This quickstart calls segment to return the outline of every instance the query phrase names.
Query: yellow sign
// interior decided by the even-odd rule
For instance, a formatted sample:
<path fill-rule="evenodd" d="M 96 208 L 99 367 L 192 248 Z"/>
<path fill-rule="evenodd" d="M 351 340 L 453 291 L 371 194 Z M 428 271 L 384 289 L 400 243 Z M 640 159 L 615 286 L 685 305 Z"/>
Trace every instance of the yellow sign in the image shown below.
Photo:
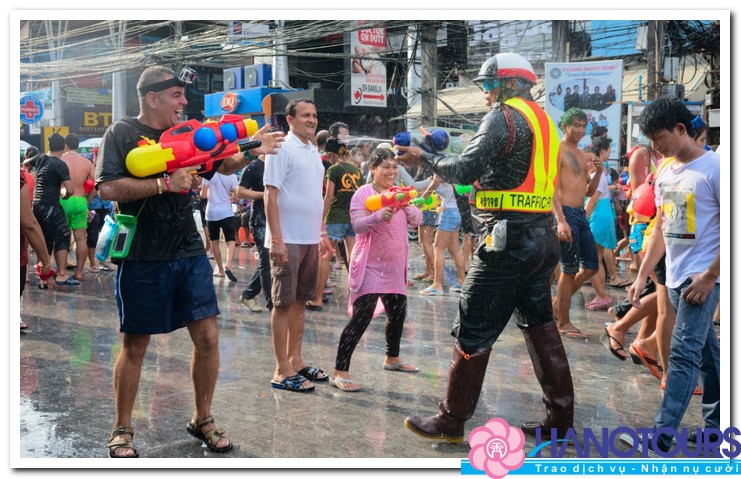
<path fill-rule="evenodd" d="M 551 210 L 552 195 L 546 195 L 523 192 L 508 191 L 478 190 L 475 195 L 475 204 L 477 209 L 482 210 L 507 211 L 534 212 L 547 212 Z"/>
<path fill-rule="evenodd" d="M 63 136 L 69 134 L 69 126 L 47 126 L 42 128 L 43 148 L 44 153 L 49 151 L 48 137 L 54 133 L 58 133 Z"/>

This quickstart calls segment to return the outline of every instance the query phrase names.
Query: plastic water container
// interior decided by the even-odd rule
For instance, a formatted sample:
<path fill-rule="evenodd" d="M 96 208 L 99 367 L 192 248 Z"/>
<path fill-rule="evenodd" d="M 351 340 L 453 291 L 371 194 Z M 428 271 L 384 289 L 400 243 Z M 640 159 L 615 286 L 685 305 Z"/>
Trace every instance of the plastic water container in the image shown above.
<path fill-rule="evenodd" d="M 103 262 L 107 260 L 112 242 L 118 226 L 111 216 L 107 215 L 104 220 L 104 224 L 100 232 L 97 244 L 95 250 L 95 255 L 98 261 Z"/>

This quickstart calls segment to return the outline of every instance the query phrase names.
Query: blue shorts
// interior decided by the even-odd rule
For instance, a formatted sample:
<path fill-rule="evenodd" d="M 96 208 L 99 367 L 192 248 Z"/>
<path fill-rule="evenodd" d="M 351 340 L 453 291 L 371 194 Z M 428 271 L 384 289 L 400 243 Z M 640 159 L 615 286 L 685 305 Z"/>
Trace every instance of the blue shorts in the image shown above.
<path fill-rule="evenodd" d="M 423 211 L 423 217 L 420 226 L 437 226 L 438 213 L 434 211 Z"/>
<path fill-rule="evenodd" d="M 155 334 L 168 333 L 185 326 L 190 322 L 215 316 L 220 313 L 217 302 L 212 276 L 213 270 L 205 254 L 168 261 L 136 261 L 124 260 L 119 264 L 116 274 L 116 301 L 119 311 L 120 331 L 129 334 Z"/>
<path fill-rule="evenodd" d="M 633 254 L 639 253 L 642 249 L 645 230 L 646 230 L 649 224 L 643 223 L 636 223 L 631 226 L 631 230 L 629 238 L 630 249 Z"/>
<path fill-rule="evenodd" d="M 356 236 L 351 224 L 349 223 L 341 223 L 339 224 L 326 224 L 326 231 L 329 238 L 333 241 L 337 242 L 342 241 L 346 237 L 350 237 L 354 238 Z"/>
<path fill-rule="evenodd" d="M 593 235 L 586 217 L 585 208 L 575 208 L 567 206 L 563 206 L 563 213 L 572 231 L 572 243 L 561 241 L 561 271 L 566 274 L 574 275 L 579 272 L 579 268 L 597 270 L 598 266 L 596 246 Z"/>
<path fill-rule="evenodd" d="M 456 230 L 460 227 L 461 223 L 461 217 L 460 212 L 456 209 L 445 209 L 440 215 L 439 220 L 438 229 L 442 231 L 448 232 L 452 232 Z"/>

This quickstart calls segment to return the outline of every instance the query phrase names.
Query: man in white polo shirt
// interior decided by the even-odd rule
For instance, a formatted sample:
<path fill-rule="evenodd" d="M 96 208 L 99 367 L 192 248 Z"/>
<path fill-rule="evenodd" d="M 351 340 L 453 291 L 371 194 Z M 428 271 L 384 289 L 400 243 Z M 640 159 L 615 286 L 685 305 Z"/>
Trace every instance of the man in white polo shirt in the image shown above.
<path fill-rule="evenodd" d="M 271 386 L 275 388 L 299 392 L 313 391 L 313 381 L 327 381 L 328 377 L 323 371 L 304 362 L 301 353 L 306 302 L 313 297 L 318 270 L 318 256 L 331 254 L 332 250 L 322 219 L 323 206 L 322 187 L 324 171 L 319 152 L 313 142 L 318 122 L 316 107 L 310 99 L 294 99 L 286 106 L 286 117 L 290 130 L 282 147 L 277 154 L 266 156 L 264 179 L 265 191 L 264 203 L 267 226 L 265 245 L 270 251 L 273 308 L 271 316 L 272 335 L 276 366 Z"/>

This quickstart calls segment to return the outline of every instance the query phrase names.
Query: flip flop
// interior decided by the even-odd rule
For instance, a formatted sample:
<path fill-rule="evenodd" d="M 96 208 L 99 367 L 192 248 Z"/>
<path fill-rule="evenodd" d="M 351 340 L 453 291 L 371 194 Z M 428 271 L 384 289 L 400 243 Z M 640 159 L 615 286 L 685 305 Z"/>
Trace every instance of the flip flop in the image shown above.
<path fill-rule="evenodd" d="M 351 379 L 347 378 L 339 378 L 335 379 L 331 378 L 329 380 L 329 384 L 345 392 L 358 392 L 361 388 L 354 383 Z M 343 387 L 339 384 L 345 384 L 351 387 Z"/>
<path fill-rule="evenodd" d="M 616 284 L 608 283 L 607 286 L 618 289 L 624 289 L 629 286 L 632 285 L 632 281 L 625 280 Z"/>
<path fill-rule="evenodd" d="M 61 282 L 57 282 L 56 285 L 68 285 L 75 286 L 80 284 L 80 281 L 79 281 L 75 279 L 71 276 L 69 276 L 66 280 Z"/>
<path fill-rule="evenodd" d="M 700 395 L 700 397 L 703 393 L 702 387 L 698 384 L 693 392 L 693 395 Z M 662 383 L 660 386 L 660 388 L 663 392 L 664 389 L 665 391 L 666 385 Z"/>
<path fill-rule="evenodd" d="M 411 363 L 406 362 L 402 361 L 403 362 L 399 362 L 392 364 L 384 364 L 383 369 L 388 371 L 392 371 L 412 373 L 418 372 L 419 369 Z M 411 366 L 415 369 L 404 369 L 405 366 Z"/>
<path fill-rule="evenodd" d="M 574 339 L 583 339 L 588 338 L 588 335 L 584 333 L 577 329 L 569 330 L 563 330 L 559 329 L 559 332 L 561 336 L 563 336 Z"/>
<path fill-rule="evenodd" d="M 225 274 L 228 279 L 232 282 L 238 282 L 238 279 L 230 269 L 225 269 Z"/>
<path fill-rule="evenodd" d="M 609 334 L 607 327 L 605 327 L 602 336 L 600 337 L 600 341 L 614 356 L 623 361 L 627 360 L 627 355 L 623 356 L 619 354 L 619 350 L 625 352 L 623 344 Z M 612 340 L 620 346 L 617 348 L 613 348 L 612 345 Z"/>
<path fill-rule="evenodd" d="M 306 309 L 310 311 L 315 311 L 320 312 L 318 311 L 323 311 L 323 306 L 313 305 L 307 302 Z"/>
<path fill-rule="evenodd" d="M 271 380 L 271 385 L 273 388 L 302 393 L 313 391 L 316 387 L 313 385 L 306 387 L 302 387 L 303 383 L 308 380 L 300 374 L 295 375 L 290 377 L 287 377 L 280 381 Z"/>
<path fill-rule="evenodd" d="M 311 366 L 307 366 L 298 371 L 298 374 L 311 381 L 318 382 L 323 382 L 328 380 L 329 376 L 326 375 L 322 369 Z"/>
<path fill-rule="evenodd" d="M 663 374 L 661 367 L 656 360 L 646 355 L 646 354 L 633 344 L 628 347 L 631 355 L 635 354 L 640 360 L 643 365 L 648 368 L 652 375 L 661 381 Z"/>

